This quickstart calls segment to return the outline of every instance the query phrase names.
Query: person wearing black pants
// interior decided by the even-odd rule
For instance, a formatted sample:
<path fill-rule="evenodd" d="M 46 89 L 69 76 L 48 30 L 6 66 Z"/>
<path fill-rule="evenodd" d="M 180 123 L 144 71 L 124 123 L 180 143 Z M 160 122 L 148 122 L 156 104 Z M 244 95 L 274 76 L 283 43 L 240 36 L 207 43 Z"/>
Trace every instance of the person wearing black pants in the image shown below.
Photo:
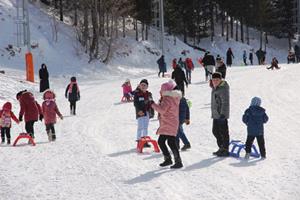
<path fill-rule="evenodd" d="M 27 121 L 29 122 L 25 122 L 25 128 L 26 132 L 32 137 L 32 139 L 36 138 L 34 136 L 34 125 L 35 121 Z"/>
<path fill-rule="evenodd" d="M 11 138 L 10 132 L 10 128 L 8 127 L 2 127 L 1 130 L 1 143 L 5 143 L 5 135 L 7 139 L 7 144 L 10 144 Z"/>
<path fill-rule="evenodd" d="M 165 158 L 170 158 L 171 161 L 171 156 L 169 152 L 167 147 L 166 142 L 167 140 L 168 145 L 170 148 L 174 156 L 174 160 L 176 160 L 180 159 L 179 151 L 176 145 L 176 137 L 174 136 L 164 135 L 160 135 L 158 139 L 158 143 L 161 150 Z"/>
<path fill-rule="evenodd" d="M 228 124 L 228 120 L 226 119 L 214 119 L 213 122 L 213 127 L 212 131 L 214 136 L 215 136 L 217 140 L 217 144 L 219 148 L 220 149 L 224 149 L 228 151 L 229 145 L 229 137 Z"/>
<path fill-rule="evenodd" d="M 71 77 L 70 81 L 71 81 L 68 85 L 65 91 L 65 97 L 68 98 L 68 99 L 70 103 L 70 114 L 72 115 L 76 115 L 76 101 L 80 100 L 80 93 L 78 85 L 76 78 L 77 77 Z"/>
<path fill-rule="evenodd" d="M 49 137 L 50 131 L 51 133 L 51 140 L 54 141 L 56 140 L 56 137 L 54 125 L 53 123 L 49 123 L 51 124 L 46 124 L 46 131 Z"/>
<path fill-rule="evenodd" d="M 260 153 L 262 158 L 265 158 L 266 156 L 265 144 L 264 135 L 254 136 L 247 135 L 249 136 L 247 136 L 246 145 L 246 151 L 247 153 L 251 153 L 251 148 L 255 138 L 257 139 L 257 142 L 259 147 Z"/>

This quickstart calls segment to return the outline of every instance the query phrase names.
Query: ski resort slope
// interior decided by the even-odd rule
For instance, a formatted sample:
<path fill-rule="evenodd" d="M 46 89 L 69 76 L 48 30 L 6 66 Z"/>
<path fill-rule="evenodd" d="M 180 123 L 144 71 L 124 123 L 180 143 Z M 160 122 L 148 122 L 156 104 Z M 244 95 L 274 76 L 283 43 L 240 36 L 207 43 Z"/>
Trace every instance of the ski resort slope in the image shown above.
<path fill-rule="evenodd" d="M 300 107 L 299 83 L 300 65 L 282 65 L 280 70 L 269 71 L 262 66 L 228 68 L 227 80 L 230 86 L 230 114 L 229 127 L 231 139 L 240 139 L 245 142 L 246 134 L 246 127 L 241 121 L 244 110 L 248 107 L 252 96 L 262 97 L 262 105 L 266 110 L 270 120 L 265 126 L 265 136 L 267 155 L 267 160 L 252 158 L 247 162 L 243 159 L 214 157 L 211 153 L 217 149 L 215 138 L 211 133 L 212 121 L 210 117 L 210 88 L 204 80 L 204 70 L 197 67 L 192 75 L 192 83 L 187 90 L 187 98 L 192 101 L 191 114 L 191 124 L 184 128 L 193 148 L 181 153 L 184 168 L 176 170 L 157 166 L 163 159 L 161 153 L 154 153 L 152 148 L 146 150 L 141 154 L 136 153 L 136 128 L 135 111 L 132 103 L 120 103 L 121 87 L 124 77 L 108 81 L 88 80 L 84 81 L 78 80 L 81 92 L 81 99 L 78 103 L 77 116 L 69 116 L 69 105 L 64 96 L 64 90 L 69 80 L 63 79 L 52 80 L 52 88 L 56 91 L 58 107 L 65 117 L 56 123 L 57 141 L 48 143 L 44 125 L 40 122 L 35 123 L 36 147 L 29 146 L 23 141 L 16 147 L 0 145 L 0 200 L 25 200 L 29 199 L 58 200 L 86 200 L 103 199 L 108 200 L 125 199 L 169 200 L 196 199 L 215 200 L 219 199 L 230 200 L 234 199 L 281 200 L 285 199 L 298 200 L 300 195 L 300 145 L 299 127 Z M 39 85 L 20 82 L 22 73 L 9 70 L 6 75 L 0 74 L 1 105 L 8 100 L 13 103 L 13 110 L 17 115 L 20 107 L 14 98 L 17 91 L 26 88 L 34 92 L 38 102 L 42 103 L 41 94 L 37 93 Z M 169 79 L 159 78 L 155 75 L 130 80 L 134 88 L 142 78 L 147 78 L 149 82 L 149 89 L 153 94 L 155 101 L 159 98 L 160 85 Z M 149 132 L 151 137 L 157 139 L 156 131 L 158 124 L 156 117 L 150 121 Z M 24 122 L 19 125 L 13 123 L 12 134 L 13 139 L 24 130 Z"/>

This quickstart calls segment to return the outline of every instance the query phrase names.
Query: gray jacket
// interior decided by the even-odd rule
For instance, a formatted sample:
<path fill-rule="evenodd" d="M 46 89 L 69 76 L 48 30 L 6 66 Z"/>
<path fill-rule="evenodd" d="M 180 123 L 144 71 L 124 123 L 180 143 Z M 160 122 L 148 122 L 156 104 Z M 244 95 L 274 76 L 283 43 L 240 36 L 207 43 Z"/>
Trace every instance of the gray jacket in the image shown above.
<path fill-rule="evenodd" d="M 229 86 L 227 82 L 223 80 L 220 84 L 220 85 L 215 88 L 212 89 L 211 98 L 211 106 L 212 118 L 215 119 L 220 119 L 220 115 L 224 115 L 227 120 L 229 117 L 230 102 L 229 91 Z"/>

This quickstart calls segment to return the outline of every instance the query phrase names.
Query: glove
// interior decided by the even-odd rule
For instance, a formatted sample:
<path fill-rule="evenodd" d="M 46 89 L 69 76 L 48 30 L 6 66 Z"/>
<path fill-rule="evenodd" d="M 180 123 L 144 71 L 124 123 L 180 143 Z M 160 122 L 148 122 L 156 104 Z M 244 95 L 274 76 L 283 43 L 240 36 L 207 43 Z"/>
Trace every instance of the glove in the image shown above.
<path fill-rule="evenodd" d="M 190 124 L 190 120 L 188 119 L 186 119 L 185 122 L 186 125 L 189 125 Z"/>
<path fill-rule="evenodd" d="M 43 120 L 43 116 L 44 115 L 40 114 L 39 119 L 41 122 Z"/>
<path fill-rule="evenodd" d="M 19 121 L 22 122 L 23 121 L 22 116 L 23 115 L 19 115 Z"/>
<path fill-rule="evenodd" d="M 63 116 L 60 116 L 60 119 L 63 120 Z"/>

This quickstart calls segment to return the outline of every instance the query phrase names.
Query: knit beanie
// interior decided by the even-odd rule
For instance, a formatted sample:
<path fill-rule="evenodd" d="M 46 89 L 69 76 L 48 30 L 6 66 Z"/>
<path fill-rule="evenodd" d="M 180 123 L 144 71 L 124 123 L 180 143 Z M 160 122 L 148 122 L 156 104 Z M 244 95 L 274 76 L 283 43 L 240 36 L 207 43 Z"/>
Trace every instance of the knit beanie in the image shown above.
<path fill-rule="evenodd" d="M 253 97 L 251 101 L 250 107 L 251 106 L 260 106 L 261 104 L 261 99 L 258 97 Z"/>
<path fill-rule="evenodd" d="M 222 77 L 221 73 L 217 72 L 216 72 L 212 74 L 212 78 L 217 78 L 222 79 Z"/>
<path fill-rule="evenodd" d="M 161 92 L 167 91 L 171 91 L 172 90 L 176 87 L 176 84 L 173 80 L 169 80 L 168 82 L 162 84 L 161 87 Z"/>
<path fill-rule="evenodd" d="M 149 85 L 147 79 L 143 79 L 140 81 L 140 85 L 142 83 L 146 83 L 144 84 Z"/>

